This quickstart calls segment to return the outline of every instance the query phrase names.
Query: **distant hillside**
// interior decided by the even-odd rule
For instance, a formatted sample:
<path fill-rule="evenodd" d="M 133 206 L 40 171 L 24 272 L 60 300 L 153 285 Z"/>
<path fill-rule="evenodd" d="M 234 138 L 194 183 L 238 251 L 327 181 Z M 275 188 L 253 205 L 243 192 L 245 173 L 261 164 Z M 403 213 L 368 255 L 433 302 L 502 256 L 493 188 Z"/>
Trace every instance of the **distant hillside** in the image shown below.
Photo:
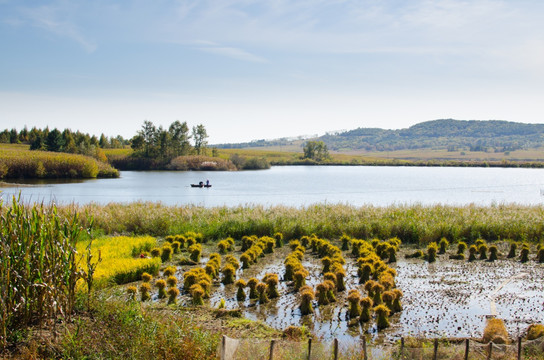
<path fill-rule="evenodd" d="M 501 152 L 540 147 L 544 146 L 544 124 L 527 124 L 494 120 L 485 121 L 473 120 L 468 121 L 448 119 L 442 119 L 420 123 L 406 129 L 394 130 L 388 130 L 376 128 L 361 128 L 334 134 L 328 134 L 314 139 L 325 141 L 330 150 L 342 152 L 358 150 L 373 151 L 389 151 L 411 149 L 447 149 L 451 151 L 465 150 L 470 151 L 492 151 Z M 280 139 L 267 141 L 263 140 L 240 144 L 222 144 L 217 147 L 226 148 L 268 147 L 280 145 L 285 146 L 292 145 L 296 141 L 289 139 Z M 296 143 L 301 144 L 300 139 Z"/>

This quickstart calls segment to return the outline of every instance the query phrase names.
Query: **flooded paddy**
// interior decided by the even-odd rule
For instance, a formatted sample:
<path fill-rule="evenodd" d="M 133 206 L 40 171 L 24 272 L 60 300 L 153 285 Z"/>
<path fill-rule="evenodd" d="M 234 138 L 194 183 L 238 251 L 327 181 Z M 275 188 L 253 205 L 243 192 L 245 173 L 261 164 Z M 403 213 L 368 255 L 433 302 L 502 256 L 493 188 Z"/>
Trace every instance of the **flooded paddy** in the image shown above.
<path fill-rule="evenodd" d="M 394 341 L 403 336 L 446 337 L 481 337 L 487 316 L 494 315 L 504 320 L 510 336 L 515 337 L 524 332 L 530 323 L 544 323 L 544 266 L 532 260 L 523 265 L 516 259 L 502 259 L 492 262 L 478 260 L 473 262 L 450 260 L 447 254 L 439 255 L 437 262 L 430 264 L 420 259 L 404 259 L 405 250 L 400 249 L 397 264 L 389 264 L 397 271 L 396 284 L 404 293 L 402 300 L 404 311 L 391 317 L 391 327 L 378 333 L 375 323 L 349 325 L 347 296 L 349 290 L 355 288 L 364 294 L 363 284 L 359 284 L 355 260 L 349 252 L 344 252 L 346 276 L 345 281 L 347 291 L 337 293 L 337 302 L 320 307 L 314 301 L 314 314 L 302 316 L 299 308 L 300 296 L 289 281 L 280 281 L 279 287 L 280 296 L 263 305 L 248 298 L 242 302 L 236 301 L 236 287 L 232 284 L 225 286 L 216 280 L 206 304 L 215 308 L 223 297 L 227 309 L 241 309 L 246 318 L 261 321 L 276 329 L 284 329 L 290 325 L 303 326 L 324 340 L 337 338 L 344 343 L 356 342 L 364 336 L 380 342 Z M 260 259 L 258 263 L 245 270 L 239 269 L 236 274 L 236 278 L 248 279 L 252 277 L 262 279 L 267 272 L 277 273 L 281 280 L 284 272 L 283 261 L 291 250 L 285 246 Z M 314 287 L 323 279 L 321 260 L 307 252 L 302 262 L 310 274 L 306 283 Z M 191 297 L 182 291 L 182 304 L 191 305 Z M 179 267 L 177 275 L 182 281 L 182 275 L 190 266 Z M 204 265 L 208 259 L 204 256 L 199 264 Z M 238 251 L 233 254 L 238 258 L 242 254 Z M 206 253 L 215 252 L 210 247 Z"/>

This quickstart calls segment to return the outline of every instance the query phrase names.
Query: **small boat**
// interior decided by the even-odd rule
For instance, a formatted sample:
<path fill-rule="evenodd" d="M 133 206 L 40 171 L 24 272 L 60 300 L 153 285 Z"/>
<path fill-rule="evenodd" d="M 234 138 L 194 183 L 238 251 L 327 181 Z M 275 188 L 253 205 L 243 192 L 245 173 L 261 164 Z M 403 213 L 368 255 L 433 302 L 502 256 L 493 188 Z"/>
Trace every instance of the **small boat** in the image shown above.
<path fill-rule="evenodd" d="M 198 183 L 200 184 L 191 184 L 191 187 L 194 188 L 210 188 L 213 186 L 210 184 L 205 184 L 202 182 Z"/>

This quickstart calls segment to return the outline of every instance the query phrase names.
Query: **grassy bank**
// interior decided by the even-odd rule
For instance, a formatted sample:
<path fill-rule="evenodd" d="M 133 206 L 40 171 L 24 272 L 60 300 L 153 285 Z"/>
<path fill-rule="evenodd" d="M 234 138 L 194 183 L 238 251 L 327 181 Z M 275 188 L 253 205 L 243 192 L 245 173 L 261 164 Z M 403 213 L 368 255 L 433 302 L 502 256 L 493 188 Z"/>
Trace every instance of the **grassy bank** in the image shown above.
<path fill-rule="evenodd" d="M 161 236 L 195 231 L 204 234 L 206 238 L 219 239 L 231 236 L 237 238 L 247 235 L 270 236 L 277 232 L 282 232 L 287 239 L 313 234 L 326 238 L 338 238 L 344 233 L 353 237 L 365 239 L 376 238 L 384 239 L 398 237 L 405 243 L 427 244 L 445 237 L 450 241 L 462 240 L 471 242 L 479 238 L 488 240 L 507 239 L 537 242 L 544 239 L 544 206 L 501 205 L 488 207 L 471 205 L 459 207 L 455 206 L 392 206 L 386 207 L 338 205 L 322 204 L 299 208 L 281 206 L 267 207 L 260 206 L 246 207 L 224 207 L 208 208 L 193 206 L 167 206 L 155 203 L 140 202 L 129 204 L 89 205 L 77 207 L 79 211 L 93 215 L 95 229 L 105 234 L 122 233 L 127 234 Z"/>
<path fill-rule="evenodd" d="M 186 316 L 187 311 L 165 308 L 156 310 L 143 308 L 138 302 L 107 299 L 101 296 L 93 299 L 92 310 L 80 310 L 73 317 L 71 322 L 59 323 L 55 336 L 39 327 L 32 327 L 21 333 L 17 346 L 8 354 L 17 359 L 132 359 L 136 360 L 159 359 L 172 360 L 176 359 L 197 360 L 216 359 L 216 351 L 220 338 L 220 334 L 200 329 L 197 324 Z"/>
<path fill-rule="evenodd" d="M 85 178 L 108 177 L 119 177 L 119 172 L 110 165 L 87 156 L 72 154 L 41 151 L 30 151 L 26 145 L 4 145 L 0 147 L 0 179 L 17 178 Z"/>

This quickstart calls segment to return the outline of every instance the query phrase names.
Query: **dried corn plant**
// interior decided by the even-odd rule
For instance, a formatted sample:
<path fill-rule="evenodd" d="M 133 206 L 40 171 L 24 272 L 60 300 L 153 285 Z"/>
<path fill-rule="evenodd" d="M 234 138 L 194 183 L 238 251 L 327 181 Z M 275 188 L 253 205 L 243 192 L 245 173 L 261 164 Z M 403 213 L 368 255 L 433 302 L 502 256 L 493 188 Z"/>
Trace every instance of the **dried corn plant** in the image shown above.
<path fill-rule="evenodd" d="M 73 213 L 68 216 L 59 216 L 56 206 L 43 204 L 30 207 L 22 203 L 19 198 L 14 197 L 10 205 L 5 205 L 0 200 L 0 348 L 4 348 L 8 343 L 11 331 L 18 327 L 22 327 L 31 323 L 50 324 L 49 320 L 59 317 L 69 317 L 74 309 L 76 285 L 81 276 L 78 266 L 76 243 L 83 231 L 77 213 Z"/>

